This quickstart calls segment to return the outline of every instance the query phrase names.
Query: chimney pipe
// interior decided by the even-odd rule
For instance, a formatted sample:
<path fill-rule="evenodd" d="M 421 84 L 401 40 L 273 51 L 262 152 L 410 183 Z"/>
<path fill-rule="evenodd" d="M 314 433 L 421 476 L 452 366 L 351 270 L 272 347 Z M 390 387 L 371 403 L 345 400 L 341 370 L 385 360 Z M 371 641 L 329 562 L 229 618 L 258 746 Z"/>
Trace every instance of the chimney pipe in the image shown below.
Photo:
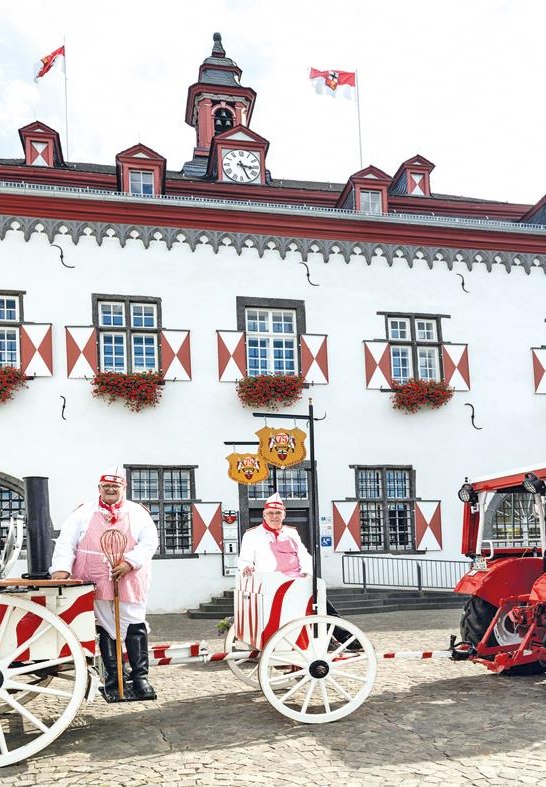
<path fill-rule="evenodd" d="M 27 551 L 28 579 L 48 579 L 53 549 L 53 528 L 49 508 L 48 477 L 25 477 L 25 499 L 27 538 Z"/>

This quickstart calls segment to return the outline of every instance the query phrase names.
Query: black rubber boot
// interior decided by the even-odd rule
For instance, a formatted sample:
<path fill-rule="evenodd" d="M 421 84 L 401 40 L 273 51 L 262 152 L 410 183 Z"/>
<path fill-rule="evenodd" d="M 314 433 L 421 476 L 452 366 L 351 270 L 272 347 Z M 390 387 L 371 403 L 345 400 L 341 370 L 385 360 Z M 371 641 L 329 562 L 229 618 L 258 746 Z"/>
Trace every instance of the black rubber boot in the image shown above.
<path fill-rule="evenodd" d="M 336 626 L 333 631 L 333 637 L 338 643 L 343 643 L 350 639 L 352 635 L 348 631 Z M 354 639 L 347 647 L 347 651 L 358 651 L 362 650 L 362 646 L 358 639 Z M 333 604 L 327 600 L 327 614 L 337 617 L 341 617 L 340 616 Z M 334 647 L 331 649 L 335 649 L 335 643 L 331 643 Z"/>
<path fill-rule="evenodd" d="M 145 623 L 129 624 L 127 631 L 126 640 L 125 640 L 131 671 L 130 679 L 132 680 L 133 693 L 137 699 L 147 700 L 156 699 L 156 694 L 148 679 L 149 662 L 147 629 Z"/>
<path fill-rule="evenodd" d="M 107 695 L 114 697 L 119 697 L 118 689 L 117 670 L 116 647 L 116 641 L 109 636 L 108 632 L 101 627 L 97 627 L 99 638 L 99 646 L 104 666 L 105 674 L 105 681 L 104 690 Z M 127 675 L 124 669 L 124 682 Z"/>

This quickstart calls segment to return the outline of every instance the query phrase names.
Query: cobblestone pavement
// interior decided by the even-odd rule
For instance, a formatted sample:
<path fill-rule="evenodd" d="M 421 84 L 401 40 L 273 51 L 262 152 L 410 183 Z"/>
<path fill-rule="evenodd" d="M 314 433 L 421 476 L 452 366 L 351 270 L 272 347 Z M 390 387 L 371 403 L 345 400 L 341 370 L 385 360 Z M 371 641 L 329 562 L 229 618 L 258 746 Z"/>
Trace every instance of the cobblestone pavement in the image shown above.
<path fill-rule="evenodd" d="M 224 664 L 163 667 L 153 670 L 153 681 L 160 698 L 155 702 L 108 706 L 100 699 L 82 708 L 73 725 L 54 743 L 30 760 L 1 770 L 0 785 L 137 787 L 147 785 L 279 786 L 303 785 L 358 787 L 372 785 L 475 785 L 546 784 L 546 679 L 533 677 L 508 678 L 494 675 L 474 664 L 444 662 L 380 662 L 378 678 L 371 696 L 355 713 L 339 722 L 323 725 L 301 725 L 279 715 L 261 694 L 240 684 Z M 445 649 L 451 632 L 457 631 L 459 612 L 447 610 L 354 617 L 353 621 L 368 633 L 377 650 Z M 212 650 L 222 649 L 210 621 L 191 621 L 182 616 L 153 616 L 153 641 L 208 639 Z"/>

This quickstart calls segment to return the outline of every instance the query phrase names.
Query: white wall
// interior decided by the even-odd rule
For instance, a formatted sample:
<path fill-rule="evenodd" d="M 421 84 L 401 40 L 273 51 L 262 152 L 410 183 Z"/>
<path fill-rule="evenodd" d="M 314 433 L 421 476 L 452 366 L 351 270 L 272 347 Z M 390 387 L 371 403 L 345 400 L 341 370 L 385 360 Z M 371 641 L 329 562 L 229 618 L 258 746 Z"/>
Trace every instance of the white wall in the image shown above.
<path fill-rule="evenodd" d="M 481 475 L 541 460 L 546 434 L 546 397 L 534 395 L 530 347 L 546 343 L 544 273 L 535 269 L 528 277 L 520 268 L 507 275 L 503 267 L 456 267 L 450 272 L 442 262 L 431 269 L 418 259 L 411 269 L 402 259 L 390 267 L 378 257 L 369 266 L 355 256 L 348 265 L 336 254 L 326 265 L 318 254 L 310 257 L 311 280 L 321 286 L 310 287 L 297 252 L 282 260 L 276 252 L 267 252 L 261 260 L 253 249 L 239 256 L 229 247 L 216 254 L 205 244 L 192 253 L 185 244 L 168 251 L 163 243 L 153 242 L 147 251 L 139 241 L 131 241 L 122 249 L 116 239 L 105 240 L 100 248 L 93 238 L 81 238 L 77 246 L 65 237 L 56 239 L 64 248 L 66 269 L 44 235 L 34 233 L 26 243 L 20 231 L 9 231 L 0 246 L 2 290 L 25 290 L 25 321 L 53 323 L 54 377 L 32 381 L 0 410 L 3 449 L 0 470 L 13 476 L 46 475 L 50 478 L 51 513 L 56 528 L 77 504 L 94 496 L 99 472 L 116 463 L 196 465 L 196 493 L 202 501 L 221 501 L 223 508 L 238 509 L 238 487 L 227 476 L 225 439 L 252 440 L 262 424 L 240 405 L 233 384 L 218 382 L 216 329 L 236 329 L 235 298 L 239 296 L 304 299 L 308 333 L 328 333 L 330 385 L 311 388 L 316 417 L 326 416 L 315 428 L 320 514 L 331 514 L 331 501 L 355 496 L 354 464 L 406 464 L 415 467 L 418 497 L 442 500 L 444 550 L 431 558 L 460 559 L 461 507 L 456 493 L 465 476 Z M 91 396 L 90 381 L 67 379 L 64 325 L 91 325 L 91 293 L 162 297 L 163 327 L 191 330 L 192 382 L 167 382 L 159 407 L 136 414 L 119 404 L 109 406 Z M 442 323 L 444 341 L 469 344 L 471 392 L 455 394 L 451 402 L 439 410 L 406 415 L 392 409 L 389 394 L 365 389 L 363 339 L 384 339 L 384 317 L 376 313 L 388 310 L 452 315 Z M 155 561 L 151 611 L 181 610 L 232 584 L 221 575 L 220 558 Z M 324 574 L 329 584 L 341 584 L 340 556 L 325 555 Z M 479 432 L 471 427 L 468 401 L 474 405 Z M 66 396 L 66 421 L 61 418 L 61 396 Z M 463 291 L 458 273 L 463 273 L 469 293 Z M 293 412 L 305 412 L 308 404 L 303 401 Z"/>

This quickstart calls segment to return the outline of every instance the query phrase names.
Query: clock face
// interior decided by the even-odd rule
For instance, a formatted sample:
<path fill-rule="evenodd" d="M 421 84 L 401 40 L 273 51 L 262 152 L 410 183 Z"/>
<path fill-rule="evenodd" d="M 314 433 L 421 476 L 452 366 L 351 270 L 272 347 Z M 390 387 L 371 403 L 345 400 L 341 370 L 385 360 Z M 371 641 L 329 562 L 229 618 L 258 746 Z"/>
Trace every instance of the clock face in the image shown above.
<path fill-rule="evenodd" d="M 254 181 L 260 176 L 260 161 L 257 155 L 251 151 L 243 150 L 231 150 L 223 155 L 222 164 L 223 172 L 228 179 L 239 183 L 249 183 Z"/>

